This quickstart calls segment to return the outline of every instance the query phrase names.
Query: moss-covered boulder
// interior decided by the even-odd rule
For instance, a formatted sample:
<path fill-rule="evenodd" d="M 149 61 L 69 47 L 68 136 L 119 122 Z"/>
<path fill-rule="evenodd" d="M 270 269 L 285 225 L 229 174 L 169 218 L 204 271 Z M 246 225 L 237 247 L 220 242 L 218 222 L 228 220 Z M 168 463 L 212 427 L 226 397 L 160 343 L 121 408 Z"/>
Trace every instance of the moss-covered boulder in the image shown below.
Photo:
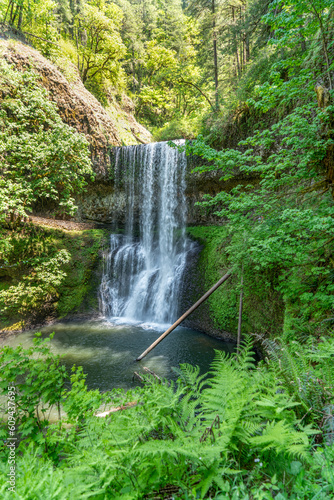
<path fill-rule="evenodd" d="M 198 250 L 193 255 L 189 263 L 183 286 L 182 313 L 186 310 L 217 282 L 232 266 L 233 260 L 227 251 L 229 239 L 226 227 L 222 226 L 199 226 L 188 228 L 188 235 L 199 243 Z M 244 276 L 244 298 L 242 324 L 242 333 L 274 334 L 282 331 L 284 316 L 284 303 L 282 297 L 273 287 L 269 289 L 265 286 L 269 278 L 258 274 L 255 278 Z M 228 280 L 210 296 L 208 300 L 203 304 L 191 315 L 186 324 L 191 327 L 217 337 L 236 340 L 237 333 L 240 289 L 240 278 L 232 274 L 232 277 Z"/>
<path fill-rule="evenodd" d="M 67 230 L 60 227 L 55 228 L 32 224 L 25 224 L 19 230 L 1 229 L 0 264 L 0 331 L 21 330 L 39 324 L 66 317 L 70 314 L 96 314 L 98 310 L 98 289 L 100 282 L 103 249 L 107 241 L 107 231 L 103 229 L 73 230 Z M 62 260 L 58 256 L 66 256 Z"/>

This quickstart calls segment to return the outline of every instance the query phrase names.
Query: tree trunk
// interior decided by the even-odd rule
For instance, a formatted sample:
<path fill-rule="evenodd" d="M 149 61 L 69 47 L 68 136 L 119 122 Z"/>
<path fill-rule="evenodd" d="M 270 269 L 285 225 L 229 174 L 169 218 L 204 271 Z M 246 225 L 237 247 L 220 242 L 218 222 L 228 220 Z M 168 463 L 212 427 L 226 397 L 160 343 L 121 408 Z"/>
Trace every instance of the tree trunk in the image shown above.
<path fill-rule="evenodd" d="M 231 277 L 231 273 L 229 270 L 211 289 L 207 292 L 187 311 L 170 327 L 154 342 L 135 360 L 138 361 L 142 359 L 154 348 L 168 335 L 183 321 L 195 310 L 220 286 L 228 279 Z"/>
<path fill-rule="evenodd" d="M 18 25 L 18 30 L 22 30 L 21 29 L 23 18 L 23 7 L 22 4 L 19 8 L 19 12 Z"/>
<path fill-rule="evenodd" d="M 213 41 L 214 63 L 214 67 L 215 89 L 215 106 L 217 112 L 219 109 L 219 105 L 218 84 L 218 66 L 217 45 L 217 36 L 216 27 L 215 6 L 215 0 L 212 0 L 212 4 L 213 26 Z"/>
<path fill-rule="evenodd" d="M 246 32 L 245 42 L 246 56 L 246 62 L 249 62 L 250 58 L 250 45 L 249 38 Z"/>
<path fill-rule="evenodd" d="M 315 15 L 318 20 L 322 39 L 323 45 L 323 49 L 325 57 L 329 82 L 329 86 L 331 91 L 333 89 L 332 85 L 332 81 L 330 71 L 330 66 L 328 53 L 327 46 L 327 38 L 324 26 L 322 20 L 321 16 L 311 1 L 311 8 L 313 11 Z"/>
<path fill-rule="evenodd" d="M 235 55 L 237 70 L 237 76 L 239 76 L 240 78 L 241 73 L 240 62 L 239 58 L 239 54 L 237 38 L 236 34 L 234 35 L 235 49 Z M 233 6 L 232 9 L 233 20 L 235 23 L 235 9 Z"/>
<path fill-rule="evenodd" d="M 4 18 L 3 23 L 6 24 L 7 16 L 7 15 L 9 12 L 12 6 L 13 2 L 13 0 L 10 0 L 8 4 L 6 12 Z"/>
<path fill-rule="evenodd" d="M 240 350 L 241 332 L 242 321 L 243 301 L 243 270 L 242 268 L 241 284 L 240 282 L 241 289 L 240 293 L 239 306 L 238 328 L 237 341 L 237 352 L 238 354 Z"/>

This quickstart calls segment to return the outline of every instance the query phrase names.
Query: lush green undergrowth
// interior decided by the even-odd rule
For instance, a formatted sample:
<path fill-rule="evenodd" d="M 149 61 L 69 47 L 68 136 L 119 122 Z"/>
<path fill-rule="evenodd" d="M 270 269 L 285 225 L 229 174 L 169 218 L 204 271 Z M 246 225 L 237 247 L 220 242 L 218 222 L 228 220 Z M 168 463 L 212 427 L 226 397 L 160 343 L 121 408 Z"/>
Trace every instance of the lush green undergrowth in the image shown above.
<path fill-rule="evenodd" d="M 235 330 L 236 324 L 238 295 L 243 281 L 244 301 L 243 330 L 267 336 L 278 333 L 291 337 L 313 335 L 317 337 L 330 333 L 333 323 L 334 290 L 333 277 L 333 242 L 334 192 L 333 188 L 334 102 L 332 75 L 334 56 L 332 43 L 333 11 L 329 2 L 321 1 L 311 8 L 308 2 L 272 2 L 263 20 L 275 29 L 262 74 L 252 79 L 252 65 L 239 83 L 236 95 L 244 95 L 245 102 L 235 103 L 219 117 L 215 116 L 207 123 L 206 134 L 186 143 L 186 154 L 200 156 L 202 160 L 194 171 L 203 175 L 218 171 L 225 186 L 231 181 L 230 187 L 211 196 L 207 195 L 201 204 L 203 209 L 211 210 L 222 219 L 226 233 L 219 240 L 215 231 L 209 236 L 209 228 L 205 234 L 208 275 L 217 268 L 232 269 L 234 278 L 224 289 L 219 292 L 226 305 L 214 304 L 215 298 L 211 299 L 211 307 L 219 313 L 222 326 L 229 325 Z M 299 23 L 300 15 L 307 19 L 304 32 Z M 301 49 L 300 42 L 301 32 L 307 42 Z M 222 258 L 214 247 L 222 249 L 225 254 Z"/>
<path fill-rule="evenodd" d="M 73 215 L 77 210 L 74 197 L 83 191 L 89 178 L 94 178 L 89 151 L 88 141 L 85 136 L 63 122 L 59 115 L 56 105 L 49 100 L 49 94 L 40 84 L 37 74 L 28 69 L 23 73 L 14 68 L 2 59 L 0 65 L 0 156 L 1 162 L 0 185 L 0 224 L 6 224 L 10 220 L 11 224 L 18 224 L 39 205 L 45 210 L 50 209 L 58 217 Z"/>
<path fill-rule="evenodd" d="M 42 321 L 47 317 L 63 317 L 72 312 L 90 310 L 97 307 L 97 294 L 93 292 L 98 285 L 98 278 L 94 279 L 94 269 L 98 264 L 100 250 L 104 242 L 105 230 L 96 229 L 81 231 L 66 231 L 29 224 L 24 224 L 18 228 L 12 229 L 0 228 L 1 239 L 0 248 L 0 322 L 1 328 L 10 329 L 21 329 L 34 322 Z"/>
<path fill-rule="evenodd" d="M 81 369 L 73 368 L 69 379 L 59 357 L 50 354 L 48 342 L 37 335 L 35 346 L 29 349 L 4 347 L 1 352 L 1 392 L 17 405 L 14 414 L 16 438 L 15 491 L 8 491 L 9 426 L 5 421 L 1 426 L 1 437 L 5 440 L 1 450 L 1 467 L 0 486 L 1 498 L 34 499 L 122 498 L 131 500 L 144 498 L 207 499 L 328 499 L 334 495 L 333 397 L 334 342 L 323 339 L 320 343 L 284 345 L 266 342 L 267 359 L 256 365 L 253 359 L 250 342 L 246 342 L 238 355 L 230 357 L 217 351 L 209 377 L 199 375 L 197 368 L 183 364 L 178 370 L 179 378 L 176 383 L 145 376 L 145 385 L 128 392 L 116 389 L 103 395 L 96 391 L 87 391 Z M 109 406 L 122 408 L 104 418 L 97 418 L 94 414 L 100 407 Z M 62 419 L 53 425 L 48 421 L 48 412 L 52 406 L 58 407 Z"/>

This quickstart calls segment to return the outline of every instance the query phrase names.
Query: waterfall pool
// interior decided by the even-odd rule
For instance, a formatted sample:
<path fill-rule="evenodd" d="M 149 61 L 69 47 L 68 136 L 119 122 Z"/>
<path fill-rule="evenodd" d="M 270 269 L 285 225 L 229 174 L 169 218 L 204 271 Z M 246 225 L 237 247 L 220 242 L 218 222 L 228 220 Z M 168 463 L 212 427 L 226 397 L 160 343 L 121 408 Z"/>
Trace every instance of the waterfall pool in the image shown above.
<path fill-rule="evenodd" d="M 198 365 L 202 373 L 207 372 L 214 357 L 215 349 L 232 352 L 236 346 L 184 327 L 178 327 L 139 363 L 135 361 L 184 311 L 179 310 L 187 292 L 182 285 L 187 269 L 187 261 L 196 244 L 186 238 L 187 206 L 185 193 L 187 161 L 185 153 L 171 147 L 165 142 L 114 148 L 113 182 L 116 190 L 124 192 L 119 203 L 111 203 L 110 210 L 115 232 L 110 235 L 110 246 L 104 260 L 104 268 L 99 293 L 101 318 L 96 320 L 58 323 L 41 329 L 44 336 L 56 332 L 51 344 L 54 352 L 63 356 L 63 362 L 69 371 L 74 364 L 83 367 L 88 388 L 104 391 L 114 388 L 132 388 L 137 382 L 132 379 L 134 372 L 145 366 L 163 378 L 176 379 L 178 375 L 171 369 L 183 363 Z M 0 340 L 0 344 L 15 346 L 21 343 L 25 347 L 32 345 L 34 332 L 30 331 Z M 178 144 L 185 144 L 181 139 Z"/>
<path fill-rule="evenodd" d="M 87 374 L 86 382 L 89 389 L 109 390 L 115 387 L 129 389 L 138 383 L 133 380 L 134 371 L 141 372 L 144 365 L 162 377 L 175 380 L 178 376 L 173 372 L 172 367 L 176 367 L 181 363 L 187 363 L 200 366 L 201 374 L 207 372 L 214 357 L 215 349 L 233 353 L 234 344 L 224 342 L 188 328 L 179 327 L 166 338 L 140 362 L 135 362 L 135 358 L 143 352 L 170 325 L 155 325 L 132 323 L 126 323 L 123 318 L 112 322 L 101 320 L 57 323 L 42 329 L 43 336 L 47 336 L 51 333 L 56 332 L 51 344 L 54 353 L 63 355 L 63 361 L 69 372 L 73 365 L 82 366 L 85 374 Z M 14 346 L 21 344 L 25 347 L 32 345 L 34 332 L 30 331 L 0 339 L 0 346 L 7 345 Z"/>

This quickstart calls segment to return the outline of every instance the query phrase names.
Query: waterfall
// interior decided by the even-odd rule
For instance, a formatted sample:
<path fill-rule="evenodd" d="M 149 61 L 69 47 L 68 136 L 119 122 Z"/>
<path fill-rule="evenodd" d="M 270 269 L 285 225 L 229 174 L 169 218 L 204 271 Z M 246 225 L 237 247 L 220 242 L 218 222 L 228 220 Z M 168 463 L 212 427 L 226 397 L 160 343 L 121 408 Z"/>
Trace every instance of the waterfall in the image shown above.
<path fill-rule="evenodd" d="M 175 321 L 178 311 L 178 297 L 182 276 L 185 270 L 187 253 L 192 245 L 186 238 L 185 229 L 186 221 L 185 177 L 186 165 L 186 155 L 171 147 L 165 142 L 144 145 L 115 148 L 114 176 L 115 188 L 124 190 L 126 194 L 126 222 L 122 234 L 112 234 L 110 238 L 110 249 L 107 257 L 100 290 L 101 313 L 107 318 L 120 318 L 142 322 L 159 323 L 169 323 Z"/>

